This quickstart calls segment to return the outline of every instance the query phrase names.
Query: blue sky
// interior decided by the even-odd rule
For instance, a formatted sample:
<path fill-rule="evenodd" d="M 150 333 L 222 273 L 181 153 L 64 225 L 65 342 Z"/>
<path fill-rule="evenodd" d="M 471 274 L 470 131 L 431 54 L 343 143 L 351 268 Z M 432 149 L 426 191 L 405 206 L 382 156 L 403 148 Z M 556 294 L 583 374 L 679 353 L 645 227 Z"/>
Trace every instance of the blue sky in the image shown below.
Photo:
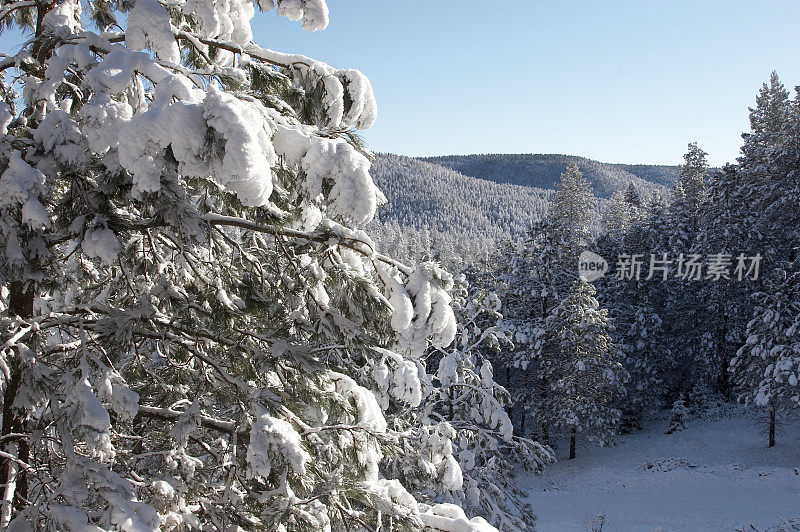
<path fill-rule="evenodd" d="M 371 149 L 409 155 L 488 153 L 567 153 L 609 162 L 677 164 L 690 141 L 698 140 L 715 166 L 736 159 L 741 142 L 740 133 L 748 128 L 747 110 L 772 69 L 776 69 L 788 88 L 800 84 L 800 1 L 714 1 L 592 0 L 576 1 L 488 0 L 328 0 L 332 20 L 327 30 L 308 34 L 296 23 L 270 13 L 258 13 L 253 22 L 256 42 L 271 49 L 302 53 L 340 67 L 359 68 L 371 78 L 379 106 L 378 122 L 363 135 Z M 7 51 L 20 46 L 14 31 L 0 35 L 0 49 Z"/>
<path fill-rule="evenodd" d="M 740 133 L 748 128 L 747 107 L 753 105 L 757 90 L 775 68 L 788 88 L 800 83 L 800 2 L 796 1 L 581 1 L 329 0 L 332 21 L 326 31 L 307 34 L 297 24 L 269 13 L 256 15 L 255 40 L 264 47 L 302 53 L 340 67 L 359 68 L 371 78 L 379 104 L 378 123 L 363 134 L 371 149 L 410 155 L 535 152 L 577 154 L 608 162 L 679 163 L 689 141 L 697 140 L 715 165 L 736 159 L 740 144 Z"/>

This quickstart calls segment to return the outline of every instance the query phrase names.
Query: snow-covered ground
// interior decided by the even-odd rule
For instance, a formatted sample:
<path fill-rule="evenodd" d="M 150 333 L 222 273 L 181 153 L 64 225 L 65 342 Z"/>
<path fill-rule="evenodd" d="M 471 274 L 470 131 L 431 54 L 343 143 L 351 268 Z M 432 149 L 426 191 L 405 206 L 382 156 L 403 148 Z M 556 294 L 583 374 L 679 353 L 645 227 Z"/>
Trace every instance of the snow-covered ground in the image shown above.
<path fill-rule="evenodd" d="M 521 477 L 520 482 L 530 491 L 530 500 L 538 517 L 537 527 L 540 532 L 586 530 L 590 521 L 600 514 L 604 515 L 603 531 L 694 531 L 731 530 L 751 523 L 760 530 L 777 525 L 780 518 L 800 517 L 800 429 L 787 426 L 779 435 L 776 448 L 768 449 L 760 427 L 752 416 L 740 411 L 732 416 L 713 420 L 691 420 L 683 431 L 669 435 L 664 434 L 668 424 L 664 421 L 651 423 L 642 431 L 622 437 L 618 445 L 606 448 L 579 445 L 576 460 L 567 460 L 562 456 L 568 446 L 562 444 L 558 450 L 559 462 L 547 468 L 542 476 Z"/>

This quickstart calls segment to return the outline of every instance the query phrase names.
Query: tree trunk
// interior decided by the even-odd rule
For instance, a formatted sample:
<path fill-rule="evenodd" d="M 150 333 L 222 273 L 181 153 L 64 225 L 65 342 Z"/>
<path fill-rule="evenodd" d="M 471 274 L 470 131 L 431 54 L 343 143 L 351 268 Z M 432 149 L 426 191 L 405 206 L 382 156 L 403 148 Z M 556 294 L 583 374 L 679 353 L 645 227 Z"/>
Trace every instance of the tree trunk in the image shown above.
<path fill-rule="evenodd" d="M 14 502 L 17 507 L 23 507 L 28 494 L 27 485 L 27 473 L 25 469 L 16 467 L 12 461 L 5 458 L 0 458 L 0 486 L 4 486 L 4 501 Z M 17 364 L 12 362 L 10 366 L 11 374 L 3 394 L 3 401 L 2 410 L 3 418 L 0 436 L 5 436 L 12 433 L 24 433 L 24 426 L 23 421 L 12 408 L 22 379 L 21 371 Z M 11 314 L 15 314 L 24 319 L 33 316 L 34 292 L 32 286 L 27 286 L 22 282 L 13 282 L 10 286 L 9 310 Z M 19 460 L 27 462 L 30 452 L 29 442 L 23 439 L 16 442 L 5 440 L 0 441 L 0 450 L 12 455 L 16 455 Z"/>
<path fill-rule="evenodd" d="M 511 370 L 509 365 L 505 365 L 505 387 L 511 396 L 511 391 L 510 380 Z M 512 423 L 512 429 L 516 429 L 513 416 L 514 412 L 513 402 L 513 398 L 508 407 L 508 416 Z"/>
<path fill-rule="evenodd" d="M 11 313 L 19 316 L 24 319 L 33 316 L 33 311 L 34 295 L 32 287 L 26 287 L 25 283 L 21 282 L 14 282 L 9 286 L 10 290 L 9 309 Z"/>
<path fill-rule="evenodd" d="M 454 417 L 454 391 L 452 388 L 448 390 L 447 395 L 449 399 L 449 421 L 453 421 Z"/>
<path fill-rule="evenodd" d="M 769 438 L 768 447 L 775 447 L 775 439 L 776 417 L 775 406 L 774 403 L 769 406 Z"/>
<path fill-rule="evenodd" d="M 571 431 L 570 440 L 569 460 L 570 459 L 574 459 L 576 455 L 576 429 L 574 426 Z"/>
<path fill-rule="evenodd" d="M 727 345 L 728 317 L 728 312 L 723 312 L 723 324 L 719 331 L 718 345 L 717 348 L 720 353 L 720 359 L 721 371 L 719 387 L 722 395 L 727 398 L 730 396 L 730 388 L 729 365 L 730 361 L 728 355 Z"/>

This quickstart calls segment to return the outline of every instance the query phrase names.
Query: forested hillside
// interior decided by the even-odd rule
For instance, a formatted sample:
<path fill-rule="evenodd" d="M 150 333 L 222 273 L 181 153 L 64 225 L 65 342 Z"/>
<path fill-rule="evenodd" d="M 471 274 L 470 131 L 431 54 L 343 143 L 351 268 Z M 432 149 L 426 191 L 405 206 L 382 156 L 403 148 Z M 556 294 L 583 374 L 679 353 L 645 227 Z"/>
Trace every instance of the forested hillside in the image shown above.
<path fill-rule="evenodd" d="M 576 156 L 552 154 L 480 154 L 478 155 L 456 155 L 421 158 L 426 161 L 450 168 L 462 174 L 496 182 L 551 189 L 559 182 L 560 176 L 572 162 L 576 164 L 591 185 L 596 196 L 608 199 L 615 191 L 626 188 L 631 182 L 643 192 L 650 194 L 663 192 L 665 187 L 673 186 L 678 173 L 678 166 L 611 164 Z"/>
<path fill-rule="evenodd" d="M 523 235 L 530 224 L 542 217 L 546 210 L 551 191 L 530 187 L 502 184 L 466 176 L 444 167 L 412 158 L 389 154 L 381 154 L 376 157 L 372 169 L 373 178 L 389 202 L 379 209 L 378 216 L 369 229 L 381 246 L 403 260 L 413 260 L 428 257 L 437 258 L 449 266 L 462 267 L 467 262 L 493 252 L 497 242 L 506 239 L 516 240 Z"/>
<path fill-rule="evenodd" d="M 663 197 L 669 192 L 663 185 L 673 182 L 677 167 L 646 165 L 613 165 L 573 156 L 547 155 L 481 155 L 414 158 L 391 154 L 377 154 L 372 169 L 373 178 L 389 202 L 379 209 L 377 219 L 371 223 L 370 230 L 381 248 L 406 261 L 434 258 L 449 268 L 457 270 L 476 260 L 483 260 L 495 250 L 500 241 L 521 239 L 532 224 L 543 217 L 553 191 L 569 161 L 576 161 L 598 197 L 590 225 L 591 232 L 597 232 L 599 220 L 607 208 L 609 197 L 615 192 L 624 190 L 632 185 L 642 197 Z"/>

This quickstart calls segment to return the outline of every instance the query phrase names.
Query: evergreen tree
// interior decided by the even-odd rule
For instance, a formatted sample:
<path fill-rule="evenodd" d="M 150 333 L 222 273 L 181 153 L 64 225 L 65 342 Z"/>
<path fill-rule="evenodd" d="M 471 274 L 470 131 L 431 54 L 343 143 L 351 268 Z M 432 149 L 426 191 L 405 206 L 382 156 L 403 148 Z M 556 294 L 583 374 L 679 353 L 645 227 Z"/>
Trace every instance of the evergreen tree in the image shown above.
<path fill-rule="evenodd" d="M 562 242 L 570 252 L 580 253 L 582 247 L 589 243 L 591 239 L 589 228 L 594 216 L 595 199 L 592 193 L 591 187 L 575 163 L 571 163 L 562 175 L 548 210 L 548 220 L 556 227 Z"/>
<path fill-rule="evenodd" d="M 642 200 L 638 190 L 634 184 L 631 182 L 625 191 L 624 196 L 624 201 L 633 207 L 638 208 L 642 206 Z"/>
<path fill-rule="evenodd" d="M 604 235 L 615 240 L 620 240 L 624 235 L 634 221 L 634 212 L 631 204 L 627 201 L 625 192 L 617 191 L 610 197 L 610 203 L 602 217 L 601 227 Z"/>
<path fill-rule="evenodd" d="M 678 355 L 677 366 L 682 369 L 680 378 L 681 384 L 679 392 L 688 392 L 700 382 L 704 383 L 713 376 L 711 371 L 697 371 L 704 362 L 709 367 L 718 367 L 711 361 L 704 361 L 707 355 L 715 356 L 717 351 L 707 344 L 705 335 L 708 324 L 707 303 L 702 297 L 708 294 L 702 287 L 711 281 L 705 280 L 703 269 L 692 269 L 689 265 L 694 262 L 702 264 L 707 254 L 719 252 L 702 248 L 703 230 L 701 218 L 701 206 L 706 202 L 708 169 L 706 154 L 696 143 L 690 143 L 679 171 L 679 179 L 673 190 L 673 196 L 666 213 L 668 224 L 665 233 L 666 247 L 663 251 L 671 258 L 667 280 L 664 307 L 660 313 L 665 325 L 665 331 Z"/>
<path fill-rule="evenodd" d="M 441 431 L 449 434 L 450 446 L 440 446 L 442 481 L 437 487 L 432 486 L 429 478 L 421 478 L 416 488 L 422 490 L 438 489 L 441 500 L 461 506 L 470 514 L 486 516 L 489 521 L 500 530 L 527 530 L 534 526 L 535 517 L 523 491 L 518 488 L 514 479 L 516 469 L 541 472 L 544 465 L 553 461 L 552 451 L 529 439 L 514 435 L 512 422 L 506 410 L 510 400 L 509 392 L 495 382 L 491 362 L 484 356 L 489 352 L 499 352 L 510 344 L 503 331 L 500 299 L 495 294 L 469 285 L 464 277 L 456 280 L 453 304 L 458 323 L 456 341 L 447 349 L 433 348 L 428 359 L 430 365 L 438 364 L 438 371 L 434 374 L 430 400 L 425 402 L 425 417 Z M 423 448 L 431 437 L 426 435 L 425 442 L 410 442 Z M 457 472 L 458 478 L 446 475 L 449 470 Z M 448 470 L 447 462 L 453 462 Z"/>
<path fill-rule="evenodd" d="M 3 404 L 0 529 L 108 530 L 112 529 L 317 530 L 489 527 L 480 517 L 469 521 L 459 507 L 414 498 L 403 485 L 409 478 L 438 473 L 423 450 L 403 446 L 403 441 L 439 430 L 419 417 L 399 415 L 420 406 L 427 370 L 414 362 L 430 345 L 450 345 L 457 329 L 450 303 L 451 276 L 430 262 L 411 268 L 379 253 L 362 229 L 384 198 L 369 176 L 370 158 L 354 131 L 371 127 L 377 114 L 370 81 L 355 69 L 341 70 L 303 56 L 275 52 L 252 43 L 251 2 L 89 2 L 93 31 L 82 28 L 81 4 L 74 0 L 38 3 L 20 0 L 3 4 L 3 23 L 30 28 L 33 37 L 0 65 L 17 73 L 2 80 L 0 159 L 0 333 Z M 276 11 L 313 31 L 328 25 L 325 0 L 279 0 Z M 392 478 L 384 468 L 384 455 L 403 456 L 414 468 Z M 386 380 L 397 383 L 382 406 L 377 399 Z M 16 98 L 9 82 L 23 82 L 22 98 Z M 374 368 L 387 365 L 378 381 Z"/>
<path fill-rule="evenodd" d="M 540 370 L 548 385 L 548 397 L 550 421 L 559 429 L 570 435 L 570 458 L 575 458 L 576 434 L 582 434 L 589 440 L 604 444 L 609 442 L 615 435 L 622 415 L 616 405 L 625 392 L 624 384 L 629 377 L 621 362 L 622 354 L 618 345 L 613 342 L 611 335 L 613 328 L 605 310 L 598 308 L 594 287 L 579 279 L 573 285 L 569 294 L 547 319 L 545 352 Z"/>
<path fill-rule="evenodd" d="M 747 404 L 754 404 L 767 409 L 769 417 L 769 447 L 775 446 L 776 409 L 781 408 L 800 408 L 800 394 L 797 387 L 800 380 L 800 274 L 795 267 L 788 269 L 778 269 L 775 275 L 780 279 L 774 284 L 774 292 L 754 294 L 758 304 L 748 325 L 746 343 L 740 348 L 731 363 L 731 371 L 739 393 L 739 400 Z"/>
<path fill-rule="evenodd" d="M 742 157 L 738 160 L 744 171 L 757 173 L 765 171 L 769 165 L 772 150 L 781 140 L 790 111 L 789 94 L 780 80 L 777 72 L 773 71 L 770 76 L 769 84 L 763 84 L 756 98 L 756 107 L 750 108 L 749 118 L 751 131 L 742 135 L 744 142 L 742 149 Z"/>
<path fill-rule="evenodd" d="M 700 205 L 706 196 L 708 168 L 707 153 L 699 147 L 697 143 L 688 143 L 688 150 L 684 157 L 684 164 L 680 166 L 677 187 L 680 199 L 680 205 L 684 210 L 679 214 L 687 216 L 696 223 Z M 695 224 L 694 229 L 698 229 Z"/>
<path fill-rule="evenodd" d="M 619 343 L 623 354 L 623 364 L 630 377 L 626 384 L 626 392 L 622 404 L 622 430 L 641 429 L 644 414 L 655 411 L 660 405 L 660 400 L 663 395 L 664 379 L 668 369 L 664 356 L 665 348 L 662 344 L 661 319 L 648 306 L 627 310 L 633 314 L 633 320 Z"/>
<path fill-rule="evenodd" d="M 529 417 L 538 440 L 547 443 L 549 439 L 548 427 L 550 416 L 547 411 L 549 386 L 540 370 L 547 318 L 569 291 L 577 276 L 577 263 L 579 255 L 591 240 L 590 226 L 594 218 L 595 199 L 590 186 L 576 165 L 571 164 L 562 175 L 545 219 L 531 225 L 528 240 L 519 245 L 510 245 L 495 259 L 494 276 L 502 281 L 496 290 L 507 309 L 505 323 L 516 346 L 514 350 L 504 361 L 510 374 L 513 368 L 520 370 L 513 388 L 513 400 L 521 433 L 527 434 L 526 423 Z"/>
<path fill-rule="evenodd" d="M 686 421 L 690 412 L 686 406 L 686 402 L 682 395 L 674 402 L 670 411 L 669 426 L 665 434 L 670 434 L 677 432 L 686 428 Z"/>

